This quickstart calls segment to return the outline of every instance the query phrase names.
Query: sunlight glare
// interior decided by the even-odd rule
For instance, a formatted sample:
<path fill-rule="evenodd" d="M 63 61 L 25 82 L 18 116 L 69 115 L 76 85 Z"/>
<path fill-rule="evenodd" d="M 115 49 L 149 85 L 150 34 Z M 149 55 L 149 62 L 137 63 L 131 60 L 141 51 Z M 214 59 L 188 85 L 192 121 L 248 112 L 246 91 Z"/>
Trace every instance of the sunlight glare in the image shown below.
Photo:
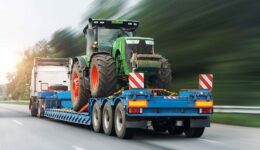
<path fill-rule="evenodd" d="M 7 81 L 6 77 L 6 73 L 15 71 L 15 66 L 18 62 L 18 57 L 16 52 L 12 51 L 8 51 L 0 50 L 0 84 L 6 83 Z"/>

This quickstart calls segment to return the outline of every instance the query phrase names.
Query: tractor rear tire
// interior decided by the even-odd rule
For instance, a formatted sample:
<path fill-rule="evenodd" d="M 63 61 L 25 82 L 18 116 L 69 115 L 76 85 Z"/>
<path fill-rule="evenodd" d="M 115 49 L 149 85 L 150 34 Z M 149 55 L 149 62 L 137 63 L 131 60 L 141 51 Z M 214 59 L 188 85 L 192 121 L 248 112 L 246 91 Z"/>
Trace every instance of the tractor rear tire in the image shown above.
<path fill-rule="evenodd" d="M 172 85 L 172 71 L 170 65 L 169 66 L 168 62 L 164 62 L 165 66 L 164 68 L 160 68 L 155 76 L 152 77 L 150 82 L 152 87 L 153 88 L 158 88 L 170 90 Z"/>
<path fill-rule="evenodd" d="M 96 55 L 92 58 L 90 72 L 90 88 L 92 97 L 104 97 L 112 95 L 116 90 L 117 79 L 116 66 L 115 60 L 110 56 L 105 54 L 100 54 Z"/>
<path fill-rule="evenodd" d="M 80 67 L 79 62 L 75 62 L 72 67 L 71 80 L 71 87 L 72 103 L 72 107 L 74 111 L 78 111 L 84 106 L 87 104 L 89 97 L 90 99 L 89 83 L 88 79 L 84 74 L 82 70 L 80 70 Z"/>

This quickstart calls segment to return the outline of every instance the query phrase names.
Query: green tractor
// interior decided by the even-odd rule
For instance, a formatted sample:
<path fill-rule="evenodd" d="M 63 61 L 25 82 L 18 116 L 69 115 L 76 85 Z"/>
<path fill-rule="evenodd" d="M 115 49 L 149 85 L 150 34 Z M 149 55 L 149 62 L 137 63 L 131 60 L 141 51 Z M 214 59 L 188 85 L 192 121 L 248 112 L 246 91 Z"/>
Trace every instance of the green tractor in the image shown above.
<path fill-rule="evenodd" d="M 86 55 L 73 58 L 73 62 L 71 68 L 71 87 L 73 110 L 78 111 L 87 104 L 89 97 L 103 97 L 110 96 L 119 89 L 128 85 L 128 74 L 134 72 L 142 72 L 145 76 L 145 85 L 149 88 L 157 88 L 170 89 L 172 81 L 171 68 L 166 59 L 160 55 L 154 53 L 154 41 L 152 38 L 138 37 L 134 35 L 137 28 L 140 22 L 134 21 L 104 20 L 93 19 L 89 18 L 89 24 L 84 29 L 83 31 L 86 37 L 87 42 Z"/>

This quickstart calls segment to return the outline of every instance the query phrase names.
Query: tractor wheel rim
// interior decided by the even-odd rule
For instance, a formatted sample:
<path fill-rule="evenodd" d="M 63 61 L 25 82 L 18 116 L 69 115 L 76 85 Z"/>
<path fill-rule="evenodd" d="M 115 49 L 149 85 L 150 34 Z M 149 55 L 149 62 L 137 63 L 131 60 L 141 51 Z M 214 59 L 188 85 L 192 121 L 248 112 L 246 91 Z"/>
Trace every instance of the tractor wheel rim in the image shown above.
<path fill-rule="evenodd" d="M 79 84 L 79 74 L 78 73 L 74 73 L 73 76 L 73 85 L 72 90 L 73 100 L 76 101 L 78 100 L 80 87 Z"/>
<path fill-rule="evenodd" d="M 99 82 L 99 74 L 98 69 L 96 65 L 94 65 L 92 71 L 92 85 L 93 89 L 97 89 Z"/>

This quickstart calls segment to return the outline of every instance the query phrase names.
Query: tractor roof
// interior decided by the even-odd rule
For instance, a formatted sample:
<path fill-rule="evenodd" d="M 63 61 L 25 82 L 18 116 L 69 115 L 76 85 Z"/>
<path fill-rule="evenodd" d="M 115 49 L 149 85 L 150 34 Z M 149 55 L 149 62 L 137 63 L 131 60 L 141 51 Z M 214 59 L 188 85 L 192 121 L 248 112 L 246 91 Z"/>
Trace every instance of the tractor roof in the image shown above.
<path fill-rule="evenodd" d="M 127 40 L 155 40 L 153 38 L 145 37 L 121 37 Z"/>
<path fill-rule="evenodd" d="M 95 19 L 89 18 L 89 24 L 84 28 L 83 32 L 86 33 L 86 31 L 88 28 L 92 28 L 101 27 L 114 29 L 123 28 L 133 31 L 136 30 L 139 24 L 139 22 L 138 21 L 124 20 L 116 20 L 100 19 Z"/>

